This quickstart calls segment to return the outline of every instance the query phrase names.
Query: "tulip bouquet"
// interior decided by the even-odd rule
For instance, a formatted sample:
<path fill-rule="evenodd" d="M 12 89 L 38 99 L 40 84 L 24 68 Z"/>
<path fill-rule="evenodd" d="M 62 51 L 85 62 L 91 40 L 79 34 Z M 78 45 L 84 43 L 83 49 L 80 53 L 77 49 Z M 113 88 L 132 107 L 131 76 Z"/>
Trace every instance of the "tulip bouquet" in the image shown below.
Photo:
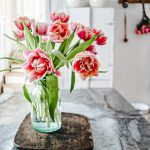
<path fill-rule="evenodd" d="M 72 69 L 71 80 L 71 84 L 70 93 L 73 89 L 75 84 L 75 73 L 79 73 L 80 77 L 84 80 L 88 77 L 97 76 L 99 72 L 103 72 L 99 70 L 100 64 L 96 57 L 97 51 L 96 53 L 95 44 L 100 45 L 106 44 L 106 39 L 107 39 L 101 31 L 94 28 L 87 27 L 79 23 L 75 23 L 73 22 L 69 24 L 69 16 L 63 12 L 61 13 L 54 12 L 50 14 L 51 24 L 37 22 L 33 19 L 30 19 L 26 17 L 22 17 L 16 18 L 14 22 L 17 29 L 14 32 L 15 38 L 12 38 L 6 35 L 9 38 L 13 40 L 17 43 L 19 49 L 22 53 L 24 59 L 17 59 L 15 56 L 11 57 L 5 57 L 0 59 L 8 59 L 20 63 L 23 69 L 27 71 L 27 76 L 30 82 L 32 82 L 35 86 L 35 90 L 29 93 L 25 83 L 23 89 L 24 95 L 27 100 L 31 103 L 32 109 L 31 113 L 32 123 L 32 127 L 36 130 L 43 132 L 52 132 L 58 130 L 61 126 L 60 98 L 59 94 L 58 77 L 61 76 L 60 68 L 65 66 L 69 68 L 70 66 Z M 19 68 L 9 68 L 1 71 L 4 71 L 16 69 L 21 69 Z M 75 36 L 79 37 L 77 41 L 73 42 Z"/>

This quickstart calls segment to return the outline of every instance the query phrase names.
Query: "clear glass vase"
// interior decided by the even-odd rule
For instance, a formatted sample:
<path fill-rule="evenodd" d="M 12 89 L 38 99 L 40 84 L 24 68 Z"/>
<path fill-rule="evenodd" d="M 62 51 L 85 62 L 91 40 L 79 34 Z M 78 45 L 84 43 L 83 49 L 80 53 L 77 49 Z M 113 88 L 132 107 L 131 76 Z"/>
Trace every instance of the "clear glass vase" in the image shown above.
<path fill-rule="evenodd" d="M 32 93 L 31 113 L 31 120 L 32 128 L 40 132 L 46 132 L 44 133 L 53 132 L 59 130 L 61 127 L 61 105 L 60 94 L 58 86 L 58 80 L 56 76 L 52 75 L 49 75 L 44 78 L 44 79 L 37 81 L 34 85 L 34 89 Z"/>

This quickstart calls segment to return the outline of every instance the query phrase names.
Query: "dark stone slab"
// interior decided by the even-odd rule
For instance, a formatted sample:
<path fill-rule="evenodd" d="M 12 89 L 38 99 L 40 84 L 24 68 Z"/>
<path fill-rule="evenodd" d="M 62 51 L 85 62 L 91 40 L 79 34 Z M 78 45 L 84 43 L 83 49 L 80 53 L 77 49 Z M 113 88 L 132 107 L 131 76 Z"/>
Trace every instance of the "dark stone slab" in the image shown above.
<path fill-rule="evenodd" d="M 31 128 L 30 114 L 27 115 L 23 121 L 14 139 L 15 147 L 20 149 L 37 150 L 37 149 L 44 150 L 92 150 L 93 148 L 93 142 L 92 135 L 88 118 L 82 115 L 75 114 L 69 113 L 62 113 L 62 127 L 59 131 L 47 134 L 45 133 L 40 133 L 36 131 Z"/>

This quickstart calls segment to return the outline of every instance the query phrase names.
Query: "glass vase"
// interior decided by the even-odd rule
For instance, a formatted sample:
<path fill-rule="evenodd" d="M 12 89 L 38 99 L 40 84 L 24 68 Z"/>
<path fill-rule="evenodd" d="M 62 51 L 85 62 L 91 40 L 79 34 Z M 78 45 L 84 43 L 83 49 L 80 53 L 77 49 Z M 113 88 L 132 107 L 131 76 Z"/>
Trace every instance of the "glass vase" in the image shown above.
<path fill-rule="evenodd" d="M 32 128 L 40 132 L 46 132 L 44 133 L 53 132 L 59 130 L 61 127 L 61 105 L 60 94 L 58 86 L 58 78 L 54 75 L 49 75 L 44 78 L 44 79 L 37 81 L 34 85 L 34 89 L 32 93 L 31 113 L 31 122 Z"/>

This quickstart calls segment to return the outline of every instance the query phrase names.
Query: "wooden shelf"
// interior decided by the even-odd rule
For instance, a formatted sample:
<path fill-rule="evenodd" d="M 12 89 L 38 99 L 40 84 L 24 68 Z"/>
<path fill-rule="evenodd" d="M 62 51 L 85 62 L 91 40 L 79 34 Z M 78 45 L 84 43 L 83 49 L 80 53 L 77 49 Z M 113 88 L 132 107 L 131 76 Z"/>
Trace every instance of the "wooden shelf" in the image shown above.
<path fill-rule="evenodd" d="M 141 3 L 143 1 L 141 0 L 127 0 L 129 4 L 130 3 Z M 145 0 L 145 3 L 150 3 L 150 0 Z M 119 3 L 121 3 L 125 0 L 119 0 Z"/>

